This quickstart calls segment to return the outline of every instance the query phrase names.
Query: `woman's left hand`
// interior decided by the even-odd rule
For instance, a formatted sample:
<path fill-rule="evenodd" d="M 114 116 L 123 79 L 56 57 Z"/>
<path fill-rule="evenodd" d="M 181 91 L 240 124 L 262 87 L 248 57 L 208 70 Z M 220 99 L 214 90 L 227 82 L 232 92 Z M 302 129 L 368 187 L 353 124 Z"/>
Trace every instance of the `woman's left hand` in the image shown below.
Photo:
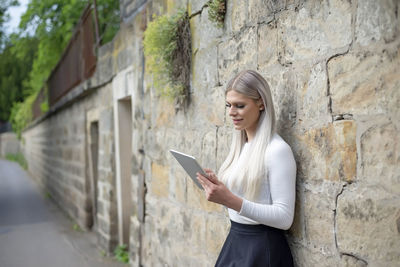
<path fill-rule="evenodd" d="M 199 173 L 197 173 L 197 179 L 201 184 L 205 191 L 207 200 L 213 202 L 224 205 L 226 207 L 240 211 L 242 203 L 242 199 L 233 194 L 221 181 L 219 181 L 217 177 L 213 171 L 209 169 L 205 169 L 206 174 L 209 178 L 205 177 Z"/>

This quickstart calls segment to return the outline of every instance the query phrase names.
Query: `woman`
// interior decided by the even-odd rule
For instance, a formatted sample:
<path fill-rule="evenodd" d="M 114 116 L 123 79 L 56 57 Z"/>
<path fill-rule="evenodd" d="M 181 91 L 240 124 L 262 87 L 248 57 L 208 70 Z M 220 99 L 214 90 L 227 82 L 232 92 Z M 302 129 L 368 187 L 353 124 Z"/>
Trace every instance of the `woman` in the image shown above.
<path fill-rule="evenodd" d="M 227 206 L 231 224 L 231 228 L 215 266 L 238 266 L 242 267 L 259 266 L 293 266 L 292 256 L 283 231 L 289 229 L 293 221 L 295 201 L 295 188 L 296 164 L 290 147 L 275 131 L 275 116 L 271 93 L 268 84 L 262 76 L 254 71 L 249 70 L 241 72 L 228 83 L 226 91 L 226 105 L 235 128 L 230 151 L 219 172 L 219 180 L 213 171 L 206 169 L 207 178 L 198 173 L 197 178 L 205 190 L 207 200 Z"/>

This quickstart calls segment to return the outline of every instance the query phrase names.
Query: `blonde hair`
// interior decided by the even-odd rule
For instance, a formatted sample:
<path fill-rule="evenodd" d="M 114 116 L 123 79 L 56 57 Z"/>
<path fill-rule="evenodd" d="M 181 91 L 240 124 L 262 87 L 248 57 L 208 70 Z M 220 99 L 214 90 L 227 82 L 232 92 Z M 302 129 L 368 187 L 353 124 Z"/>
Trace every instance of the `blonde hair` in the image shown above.
<path fill-rule="evenodd" d="M 230 189 L 234 189 L 244 194 L 244 196 L 250 200 L 254 200 L 259 193 L 260 184 L 267 174 L 265 167 L 265 153 L 268 145 L 275 131 L 275 113 L 271 94 L 269 86 L 265 79 L 258 73 L 252 70 L 246 70 L 241 72 L 228 82 L 226 93 L 232 90 L 242 94 L 252 99 L 257 100 L 261 98 L 265 108 L 261 113 L 259 118 L 255 137 L 252 141 L 250 147 L 245 159 L 241 161 L 233 180 L 229 180 L 233 182 L 228 185 L 229 176 L 232 175 L 231 169 L 239 163 L 238 161 L 242 148 L 247 141 L 246 130 L 234 130 L 233 137 L 229 153 L 219 171 L 219 177 Z"/>

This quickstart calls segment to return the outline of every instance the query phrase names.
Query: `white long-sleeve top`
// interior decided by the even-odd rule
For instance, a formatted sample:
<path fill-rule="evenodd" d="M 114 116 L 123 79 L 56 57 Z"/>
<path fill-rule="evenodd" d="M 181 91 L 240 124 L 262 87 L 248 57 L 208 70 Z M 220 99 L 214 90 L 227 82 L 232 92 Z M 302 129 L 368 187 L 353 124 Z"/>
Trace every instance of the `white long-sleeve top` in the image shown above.
<path fill-rule="evenodd" d="M 266 150 L 265 165 L 268 171 L 266 177 L 261 183 L 260 193 L 253 202 L 243 198 L 243 194 L 239 192 L 232 192 L 243 199 L 241 210 L 239 212 L 228 208 L 229 217 L 233 221 L 244 224 L 261 224 L 285 230 L 289 229 L 293 221 L 295 204 L 296 163 L 290 146 L 276 133 L 272 138 Z M 246 143 L 243 148 L 238 161 L 243 160 L 245 154 L 249 152 L 249 143 Z M 235 179 L 232 174 L 228 180 Z M 231 173 L 238 173 L 233 169 Z"/>

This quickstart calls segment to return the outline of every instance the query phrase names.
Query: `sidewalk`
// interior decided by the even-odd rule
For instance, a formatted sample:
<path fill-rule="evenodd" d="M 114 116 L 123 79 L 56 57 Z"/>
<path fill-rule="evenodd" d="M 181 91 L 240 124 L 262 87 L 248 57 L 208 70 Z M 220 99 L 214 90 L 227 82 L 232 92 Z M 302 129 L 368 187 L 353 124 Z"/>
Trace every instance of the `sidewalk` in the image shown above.
<path fill-rule="evenodd" d="M 0 159 L 0 267 L 75 267 L 94 267 L 129 266 L 102 255 L 102 251 L 96 246 L 96 237 L 94 233 L 73 230 L 73 222 L 64 215 L 56 205 L 39 193 L 38 188 L 24 170 L 16 163 Z"/>

